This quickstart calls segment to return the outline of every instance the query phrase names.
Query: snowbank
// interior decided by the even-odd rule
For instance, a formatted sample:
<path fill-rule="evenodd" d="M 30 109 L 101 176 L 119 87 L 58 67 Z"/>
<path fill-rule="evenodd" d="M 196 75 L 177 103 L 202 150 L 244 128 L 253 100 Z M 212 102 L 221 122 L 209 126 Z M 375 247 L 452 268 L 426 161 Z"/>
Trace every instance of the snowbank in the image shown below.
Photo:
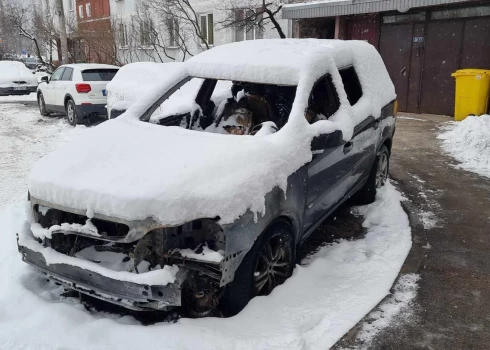
<path fill-rule="evenodd" d="M 311 257 L 307 266 L 297 267 L 292 277 L 266 297 L 257 297 L 238 315 L 229 319 L 208 318 L 195 320 L 183 319 L 174 324 L 160 323 L 146 328 L 129 316 L 121 317 L 88 312 L 76 299 L 65 299 L 59 296 L 62 290 L 38 276 L 26 264 L 22 263 L 16 250 L 14 234 L 22 229 L 25 218 L 24 204 L 15 205 L 0 214 L 0 230 L 4 236 L 4 243 L 0 247 L 0 341 L 6 348 L 39 349 L 67 348 L 74 349 L 205 349 L 272 349 L 291 350 L 328 349 L 387 295 L 411 247 L 411 234 L 408 219 L 400 204 L 400 195 L 389 182 L 379 193 L 376 202 L 359 210 L 365 217 L 364 226 L 367 232 L 365 238 L 354 241 L 345 241 L 325 247 Z"/>
<path fill-rule="evenodd" d="M 484 115 L 480 116 L 470 116 L 459 122 L 452 122 L 442 128 L 442 133 L 437 137 L 443 141 L 442 146 L 444 150 L 461 163 L 457 166 L 463 169 L 474 172 L 482 176 L 490 178 L 490 115 Z"/>

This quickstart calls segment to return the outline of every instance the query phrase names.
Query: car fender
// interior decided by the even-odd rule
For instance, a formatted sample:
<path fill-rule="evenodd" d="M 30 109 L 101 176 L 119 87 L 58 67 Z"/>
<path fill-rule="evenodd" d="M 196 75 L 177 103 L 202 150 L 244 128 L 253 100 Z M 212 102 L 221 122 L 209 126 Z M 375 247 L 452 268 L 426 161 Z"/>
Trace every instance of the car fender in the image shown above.
<path fill-rule="evenodd" d="M 233 281 L 235 272 L 246 255 L 250 250 L 261 235 L 272 224 L 279 219 L 286 219 L 291 225 L 292 231 L 295 241 L 295 245 L 299 242 L 302 234 L 303 219 L 306 202 L 307 170 L 304 166 L 289 176 L 286 195 L 282 189 L 276 186 L 265 196 L 265 213 L 253 213 L 249 210 L 243 215 L 232 223 L 223 226 L 225 238 L 225 247 L 224 260 L 221 268 L 222 274 L 220 285 L 225 285 Z"/>

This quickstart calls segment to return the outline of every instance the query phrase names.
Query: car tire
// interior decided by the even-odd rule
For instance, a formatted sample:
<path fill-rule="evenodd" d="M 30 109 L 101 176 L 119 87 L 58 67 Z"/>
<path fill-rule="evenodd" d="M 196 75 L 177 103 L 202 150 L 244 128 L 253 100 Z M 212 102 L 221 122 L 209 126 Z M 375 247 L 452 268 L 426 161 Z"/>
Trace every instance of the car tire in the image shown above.
<path fill-rule="evenodd" d="M 40 93 L 38 95 L 38 104 L 41 116 L 48 116 L 51 114 L 47 111 L 43 95 L 44 94 Z"/>
<path fill-rule="evenodd" d="M 384 144 L 379 150 L 376 157 L 375 161 L 372 167 L 367 181 L 363 188 L 355 194 L 355 203 L 359 205 L 364 205 L 372 203 L 375 201 L 376 193 L 377 189 L 385 185 L 389 172 L 389 164 L 390 154 L 388 149 Z"/>
<path fill-rule="evenodd" d="M 76 106 L 73 100 L 69 99 L 66 104 L 65 108 L 66 114 L 68 121 L 69 124 L 73 126 L 76 126 L 78 121 L 78 118 L 76 110 Z"/>
<path fill-rule="evenodd" d="M 267 295 L 276 287 L 282 283 L 291 276 L 295 263 L 295 258 L 294 239 L 290 225 L 284 221 L 278 221 L 270 226 L 259 238 L 255 243 L 251 249 L 246 255 L 235 273 L 234 280 L 227 286 L 224 294 L 220 301 L 220 308 L 225 316 L 231 316 L 235 315 L 243 309 L 253 297 L 261 295 Z"/>

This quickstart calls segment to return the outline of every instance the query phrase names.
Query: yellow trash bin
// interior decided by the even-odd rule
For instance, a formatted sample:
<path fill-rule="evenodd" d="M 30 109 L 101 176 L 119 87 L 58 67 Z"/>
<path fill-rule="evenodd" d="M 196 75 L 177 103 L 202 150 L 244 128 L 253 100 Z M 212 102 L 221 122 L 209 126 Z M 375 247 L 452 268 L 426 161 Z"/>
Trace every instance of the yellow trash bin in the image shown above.
<path fill-rule="evenodd" d="M 457 121 L 463 120 L 470 115 L 481 115 L 488 112 L 490 95 L 490 70 L 478 69 L 463 69 L 455 71 L 452 75 L 456 80 L 455 106 L 454 119 Z"/>

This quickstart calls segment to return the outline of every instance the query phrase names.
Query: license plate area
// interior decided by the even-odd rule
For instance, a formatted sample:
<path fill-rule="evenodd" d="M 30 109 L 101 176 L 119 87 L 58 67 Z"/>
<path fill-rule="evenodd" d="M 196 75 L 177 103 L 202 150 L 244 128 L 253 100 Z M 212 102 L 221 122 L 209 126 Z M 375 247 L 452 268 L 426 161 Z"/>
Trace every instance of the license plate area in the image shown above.
<path fill-rule="evenodd" d="M 21 91 L 26 90 L 26 87 L 20 86 L 22 87 L 14 87 L 13 90 Z"/>

